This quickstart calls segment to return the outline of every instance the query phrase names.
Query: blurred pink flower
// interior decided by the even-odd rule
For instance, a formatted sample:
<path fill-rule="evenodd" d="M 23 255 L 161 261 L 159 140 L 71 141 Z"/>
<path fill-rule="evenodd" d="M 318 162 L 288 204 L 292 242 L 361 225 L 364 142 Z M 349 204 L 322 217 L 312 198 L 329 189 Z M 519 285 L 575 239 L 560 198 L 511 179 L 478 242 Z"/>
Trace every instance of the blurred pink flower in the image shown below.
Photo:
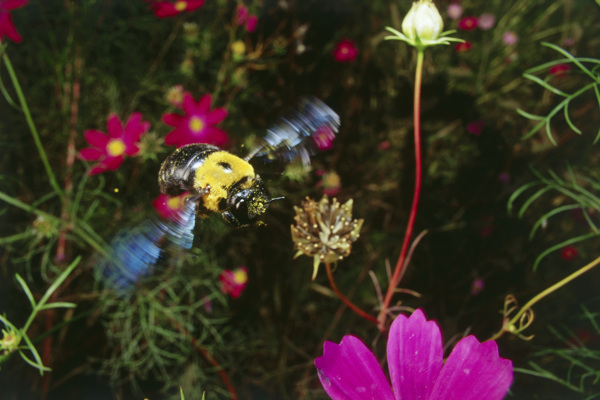
<path fill-rule="evenodd" d="M 22 38 L 15 28 L 11 15 L 9 11 L 25 6 L 28 2 L 28 0 L 0 0 L 0 43 L 4 41 L 3 38 L 5 36 L 15 42 L 21 42 Z"/>
<path fill-rule="evenodd" d="M 461 5 L 457 3 L 452 3 L 448 5 L 447 10 L 448 17 L 453 20 L 455 20 L 461 17 L 463 10 Z"/>
<path fill-rule="evenodd" d="M 248 278 L 247 271 L 247 267 L 243 266 L 234 270 L 223 270 L 219 276 L 219 280 L 221 284 L 221 292 L 229 295 L 234 298 L 238 298 L 247 285 Z"/>
<path fill-rule="evenodd" d="M 476 17 L 470 16 L 469 17 L 465 17 L 460 20 L 458 25 L 459 29 L 466 30 L 472 30 L 477 28 L 478 26 L 478 20 Z"/>
<path fill-rule="evenodd" d="M 323 356 L 314 359 L 319 378 L 325 391 L 333 400 L 354 400 L 371 399 L 384 400 L 407 399 L 437 400 L 446 399 L 475 400 L 502 400 L 507 393 L 513 378 L 512 361 L 499 357 L 497 343 L 493 341 L 481 343 L 472 335 L 465 337 L 458 342 L 445 362 L 441 331 L 435 321 L 427 320 L 422 310 L 418 309 L 409 317 L 401 314 L 393 322 L 390 328 L 387 346 L 387 361 L 391 386 L 377 359 L 362 341 L 356 337 L 349 335 L 344 336 L 339 344 L 327 341 L 324 345 Z"/>
<path fill-rule="evenodd" d="M 502 39 L 504 43 L 505 44 L 511 46 L 509 45 L 513 45 L 517 43 L 519 38 L 518 37 L 516 33 L 512 31 L 508 31 L 503 34 Z"/>
<path fill-rule="evenodd" d="M 150 127 L 150 122 L 143 122 L 141 113 L 137 112 L 131 115 L 124 126 L 116 114 L 111 114 L 108 119 L 107 124 L 107 128 L 108 136 L 103 132 L 95 130 L 85 130 L 84 135 L 86 140 L 91 147 L 82 149 L 79 153 L 80 158 L 87 161 L 98 161 L 100 162 L 89 171 L 90 176 L 106 171 L 115 170 L 122 164 L 125 156 L 132 156 L 140 152 L 137 144 L 140 140 L 142 135 L 148 131 Z"/>
<path fill-rule="evenodd" d="M 575 247 L 571 245 L 567 245 L 561 249 L 561 256 L 564 260 L 569 261 L 573 260 L 574 259 L 578 256 L 578 252 L 576 248 Z"/>
<path fill-rule="evenodd" d="M 258 23 L 258 17 L 254 15 L 250 15 L 245 25 L 247 32 L 252 33 L 255 31 Z"/>
<path fill-rule="evenodd" d="M 495 24 L 495 16 L 489 13 L 484 13 L 478 18 L 477 23 L 478 27 L 482 30 L 488 30 L 492 28 Z"/>
<path fill-rule="evenodd" d="M 317 182 L 316 187 L 322 189 L 323 193 L 328 196 L 333 196 L 337 195 L 340 191 L 341 187 L 341 179 L 338 174 L 334 171 L 327 172 L 322 170 L 317 170 L 316 174 L 321 177 L 321 181 Z"/>
<path fill-rule="evenodd" d="M 464 42 L 455 44 L 455 51 L 459 53 L 464 52 L 468 52 L 471 48 L 472 47 L 470 42 L 466 41 Z"/>
<path fill-rule="evenodd" d="M 378 149 L 383 151 L 388 150 L 390 149 L 392 145 L 390 141 L 388 140 L 384 140 L 378 144 Z"/>
<path fill-rule="evenodd" d="M 183 102 L 184 90 L 182 85 L 178 84 L 177 84 L 168 89 L 166 96 L 167 101 L 171 104 L 181 109 Z"/>
<path fill-rule="evenodd" d="M 479 294 L 485 287 L 485 281 L 481 278 L 477 278 L 473 280 L 471 287 L 471 295 L 475 296 Z"/>
<path fill-rule="evenodd" d="M 223 120 L 227 115 L 227 110 L 224 108 L 216 108 L 211 111 L 211 94 L 206 94 L 196 103 L 189 92 L 185 92 L 184 95 L 182 108 L 186 115 L 181 115 L 173 113 L 164 114 L 162 118 L 164 123 L 175 128 L 165 137 L 165 144 L 180 147 L 193 143 L 204 143 L 213 144 L 217 146 L 223 146 L 229 141 L 226 132 L 213 126 Z"/>
<path fill-rule="evenodd" d="M 355 45 L 355 41 L 351 40 L 347 38 L 342 38 L 336 45 L 333 50 L 333 54 L 336 61 L 341 62 L 351 62 L 355 60 L 358 54 L 358 50 Z"/>
<path fill-rule="evenodd" d="M 467 124 L 467 131 L 471 134 L 478 136 L 482 133 L 484 125 L 485 125 L 484 121 L 480 120 L 476 120 L 471 122 Z"/>
<path fill-rule="evenodd" d="M 185 203 L 186 198 L 189 196 L 189 192 L 185 192 L 180 195 L 172 197 L 164 194 L 160 194 L 153 202 L 153 205 L 159 215 L 164 219 L 174 220 L 178 220 L 180 213 L 184 211 Z"/>
<path fill-rule="evenodd" d="M 570 66 L 567 64 L 561 63 L 563 64 L 559 64 L 552 66 L 549 70 L 550 74 L 559 77 L 565 76 L 566 72 L 570 70 Z"/>
<path fill-rule="evenodd" d="M 328 150 L 332 148 L 335 137 L 335 133 L 330 126 L 321 126 L 312 136 L 313 140 L 315 144 L 319 150 Z"/>
<path fill-rule="evenodd" d="M 172 17 L 177 15 L 183 12 L 190 12 L 195 10 L 203 6 L 205 0 L 176 0 L 175 2 L 165 1 L 156 1 L 151 3 L 151 8 L 152 6 L 154 12 L 157 17 L 162 18 Z"/>
<path fill-rule="evenodd" d="M 501 172 L 498 176 L 498 181 L 499 181 L 506 184 L 510 182 L 510 177 L 509 173 L 505 172 Z"/>

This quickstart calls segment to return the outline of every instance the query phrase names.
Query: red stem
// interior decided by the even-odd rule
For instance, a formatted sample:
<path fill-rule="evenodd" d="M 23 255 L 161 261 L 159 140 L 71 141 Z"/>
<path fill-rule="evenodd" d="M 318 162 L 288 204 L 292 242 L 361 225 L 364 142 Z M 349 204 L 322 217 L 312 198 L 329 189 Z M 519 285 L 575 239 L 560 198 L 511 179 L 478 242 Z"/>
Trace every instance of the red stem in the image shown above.
<path fill-rule="evenodd" d="M 397 262 L 380 312 L 378 316 L 378 327 L 381 332 L 385 331 L 385 324 L 387 313 L 392 297 L 406 270 L 405 260 L 413 230 L 417 212 L 421 188 L 422 163 L 421 158 L 421 142 L 420 133 L 421 129 L 420 118 L 421 89 L 423 57 L 423 50 L 419 49 L 417 55 L 417 64 L 415 74 L 414 105 L 413 115 L 414 129 L 415 169 L 415 185 L 411 210 L 400 254 Z"/>
<path fill-rule="evenodd" d="M 377 324 L 377 319 L 364 311 L 358 307 L 351 301 L 345 296 L 340 291 L 335 283 L 331 267 L 329 263 L 325 263 L 328 278 L 331 286 L 333 290 L 342 301 L 351 309 L 360 316 L 372 322 Z"/>

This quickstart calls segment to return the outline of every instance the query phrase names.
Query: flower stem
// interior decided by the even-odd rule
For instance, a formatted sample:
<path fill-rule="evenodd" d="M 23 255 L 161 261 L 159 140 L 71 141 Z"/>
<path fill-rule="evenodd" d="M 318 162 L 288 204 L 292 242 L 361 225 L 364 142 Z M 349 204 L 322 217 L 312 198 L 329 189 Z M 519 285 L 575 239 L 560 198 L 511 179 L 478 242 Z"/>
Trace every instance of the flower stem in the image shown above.
<path fill-rule="evenodd" d="M 418 47 L 417 52 L 417 61 L 415 73 L 414 100 L 413 118 L 414 132 L 415 162 L 415 185 L 411 209 L 400 254 L 384 299 L 384 301 L 377 319 L 380 331 L 386 330 L 384 326 L 387 313 L 392 297 L 406 270 L 405 260 L 413 230 L 414 224 L 416 217 L 420 194 L 421 186 L 422 165 L 421 156 L 421 145 L 420 132 L 421 128 L 420 119 L 421 88 L 424 53 L 424 49 Z"/>
<path fill-rule="evenodd" d="M 542 299 L 565 285 L 576 278 L 587 272 L 599 264 L 600 264 L 600 256 L 593 261 L 544 290 L 535 296 L 524 305 L 517 313 L 514 317 L 504 324 L 502 328 L 488 340 L 495 340 L 501 336 L 506 332 L 510 332 L 512 327 L 514 327 L 518 322 L 523 314 L 535 304 Z"/>
<path fill-rule="evenodd" d="M 351 309 L 360 316 L 372 322 L 377 323 L 377 319 L 375 318 L 358 307 L 353 303 L 344 295 L 341 292 L 338 288 L 335 282 L 330 264 L 326 262 L 325 265 L 327 273 L 328 278 L 331 286 L 333 290 L 342 301 Z"/>
<path fill-rule="evenodd" d="M 24 95 L 12 65 L 6 52 L 1 55 L 14 87 L 27 123 L 32 134 L 36 146 L 50 182 L 55 191 L 64 202 L 64 195 L 57 181 L 41 142 L 40 136 L 36 128 Z"/>

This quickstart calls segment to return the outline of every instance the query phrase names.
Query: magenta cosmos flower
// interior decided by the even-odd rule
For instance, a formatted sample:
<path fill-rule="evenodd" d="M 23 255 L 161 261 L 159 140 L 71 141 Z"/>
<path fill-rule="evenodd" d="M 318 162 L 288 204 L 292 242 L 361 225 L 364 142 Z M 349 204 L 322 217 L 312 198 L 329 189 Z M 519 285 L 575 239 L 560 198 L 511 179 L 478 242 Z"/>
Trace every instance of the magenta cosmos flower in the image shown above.
<path fill-rule="evenodd" d="M 174 2 L 166 1 L 159 1 L 152 3 L 152 7 L 154 12 L 157 17 L 162 18 L 172 17 L 177 15 L 183 12 L 190 12 L 195 10 L 203 6 L 205 0 L 178 0 Z"/>
<path fill-rule="evenodd" d="M 22 39 L 20 35 L 17 31 L 13 23 L 12 18 L 9 12 L 14 9 L 19 8 L 27 4 L 29 0 L 0 0 L 0 42 L 2 42 L 4 35 L 15 42 L 21 42 Z"/>
<path fill-rule="evenodd" d="M 82 149 L 78 154 L 83 160 L 100 162 L 90 170 L 89 174 L 94 175 L 105 171 L 116 170 L 122 163 L 125 156 L 132 156 L 138 153 L 139 149 L 137 145 L 142 135 L 148 131 L 151 123 L 142 121 L 142 117 L 141 113 L 137 112 L 131 115 L 124 126 L 116 114 L 111 114 L 108 119 L 107 124 L 107 128 L 108 136 L 103 132 L 95 130 L 86 130 L 84 133 L 86 140 L 91 147 Z"/>
<path fill-rule="evenodd" d="M 190 196 L 189 192 L 185 192 L 180 195 L 176 196 L 169 196 L 164 194 L 160 194 L 153 202 L 153 205 L 157 212 L 162 218 L 176 221 L 180 219 L 180 215 L 185 211 L 186 202 L 186 198 Z"/>
<path fill-rule="evenodd" d="M 343 38 L 338 42 L 333 50 L 333 54 L 336 61 L 341 62 L 351 62 L 355 60 L 358 54 L 358 50 L 355 45 L 355 41 L 345 38 Z"/>
<path fill-rule="evenodd" d="M 398 316 L 391 325 L 387 346 L 387 359 L 391 381 L 391 387 L 377 359 L 360 339 L 353 336 L 345 336 L 339 344 L 327 341 L 324 345 L 324 355 L 314 360 L 321 382 L 328 395 L 335 400 L 364 400 L 368 399 L 387 400 L 483 400 L 500 400 L 506 395 L 512 381 L 512 361 L 499 357 L 496 343 L 492 341 L 481 343 L 472 335 L 464 338 L 458 342 L 445 363 L 441 333 L 435 321 L 428 321 L 420 308 L 409 317 L 402 315 Z"/>
<path fill-rule="evenodd" d="M 460 20 L 458 25 L 459 29 L 466 30 L 472 30 L 478 27 L 478 20 L 477 18 L 472 16 L 467 16 L 469 17 L 465 17 Z"/>
<path fill-rule="evenodd" d="M 220 275 L 219 278 L 221 285 L 221 289 L 222 293 L 227 294 L 234 298 L 238 298 L 246 287 L 248 279 L 247 268 L 243 266 L 234 270 L 223 270 Z"/>
<path fill-rule="evenodd" d="M 165 144 L 180 147 L 193 143 L 204 143 L 213 144 L 217 146 L 223 146 L 229 141 L 226 132 L 213 126 L 223 120 L 227 115 L 227 110 L 224 108 L 216 108 L 211 111 L 211 94 L 205 95 L 196 103 L 192 96 L 187 91 L 184 95 L 182 108 L 186 115 L 181 115 L 173 113 L 164 114 L 162 118 L 165 123 L 175 128 L 165 138 Z"/>

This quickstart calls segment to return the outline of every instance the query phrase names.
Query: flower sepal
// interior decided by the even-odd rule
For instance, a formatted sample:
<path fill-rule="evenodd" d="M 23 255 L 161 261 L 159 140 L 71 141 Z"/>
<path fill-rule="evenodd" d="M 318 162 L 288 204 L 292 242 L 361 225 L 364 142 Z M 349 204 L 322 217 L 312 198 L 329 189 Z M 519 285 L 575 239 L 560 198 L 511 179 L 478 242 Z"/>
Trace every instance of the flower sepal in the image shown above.
<path fill-rule="evenodd" d="M 391 33 L 393 34 L 384 38 L 386 40 L 398 40 L 403 41 L 412 46 L 422 50 L 428 47 L 438 45 L 447 45 L 453 42 L 463 43 L 465 40 L 458 38 L 447 36 L 456 32 L 456 30 L 451 30 L 443 32 L 435 39 L 421 40 L 418 36 L 413 39 L 410 38 L 401 32 L 391 27 L 384 28 Z"/>

